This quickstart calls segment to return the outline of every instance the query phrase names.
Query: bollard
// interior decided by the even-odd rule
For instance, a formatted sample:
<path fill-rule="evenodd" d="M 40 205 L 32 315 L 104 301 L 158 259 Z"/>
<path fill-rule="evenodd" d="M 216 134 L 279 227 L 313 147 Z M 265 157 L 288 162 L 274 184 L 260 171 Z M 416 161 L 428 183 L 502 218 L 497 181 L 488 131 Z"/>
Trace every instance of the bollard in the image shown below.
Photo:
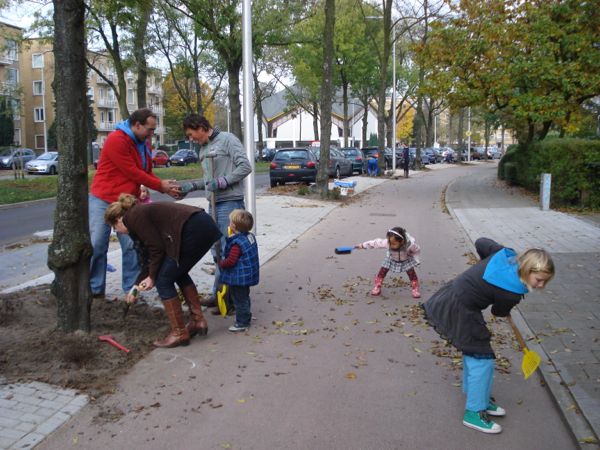
<path fill-rule="evenodd" d="M 540 208 L 542 211 L 546 211 L 550 209 L 551 184 L 551 174 L 547 173 L 542 173 L 540 181 Z"/>

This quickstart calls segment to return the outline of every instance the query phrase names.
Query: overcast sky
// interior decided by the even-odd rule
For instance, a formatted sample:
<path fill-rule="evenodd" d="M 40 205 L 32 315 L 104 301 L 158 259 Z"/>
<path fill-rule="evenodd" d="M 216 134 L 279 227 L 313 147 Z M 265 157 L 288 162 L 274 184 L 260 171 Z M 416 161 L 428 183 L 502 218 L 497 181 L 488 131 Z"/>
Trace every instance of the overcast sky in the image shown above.
<path fill-rule="evenodd" d="M 41 2 L 26 1 L 19 5 L 0 10 L 0 20 L 24 28 L 30 26 L 33 21 L 33 17 L 35 12 L 45 7 L 39 3 Z"/>

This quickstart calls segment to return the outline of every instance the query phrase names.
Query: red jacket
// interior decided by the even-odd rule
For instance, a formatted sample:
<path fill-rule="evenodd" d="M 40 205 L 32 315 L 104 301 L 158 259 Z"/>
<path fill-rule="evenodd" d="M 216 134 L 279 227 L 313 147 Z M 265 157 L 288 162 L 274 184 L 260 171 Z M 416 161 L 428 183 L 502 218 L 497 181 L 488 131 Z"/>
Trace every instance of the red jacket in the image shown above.
<path fill-rule="evenodd" d="M 146 153 L 146 168 L 142 168 L 142 160 L 134 142 L 126 133 L 120 130 L 116 130 L 110 134 L 104 144 L 98 164 L 98 168 L 91 185 L 91 194 L 109 203 L 116 201 L 121 193 L 131 194 L 139 198 L 140 192 L 140 185 L 145 185 L 149 188 L 162 193 L 161 180 L 152 173 L 151 150 Z"/>

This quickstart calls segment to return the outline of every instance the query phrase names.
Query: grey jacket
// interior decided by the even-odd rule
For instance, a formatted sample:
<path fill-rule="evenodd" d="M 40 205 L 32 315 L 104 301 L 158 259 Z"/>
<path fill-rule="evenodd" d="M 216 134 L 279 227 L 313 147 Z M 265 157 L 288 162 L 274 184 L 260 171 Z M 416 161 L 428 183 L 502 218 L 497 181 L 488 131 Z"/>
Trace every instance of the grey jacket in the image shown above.
<path fill-rule="evenodd" d="M 218 128 L 214 128 L 208 143 L 202 146 L 199 153 L 200 161 L 203 169 L 205 185 L 217 178 L 224 177 L 227 181 L 228 186 L 224 189 L 215 191 L 216 195 L 216 203 L 220 202 L 234 200 L 239 200 L 244 198 L 244 188 L 242 181 L 252 170 L 251 164 L 245 154 L 244 149 L 240 141 L 234 134 L 227 132 L 222 132 Z M 206 154 L 215 154 L 215 158 L 207 158 Z M 210 198 L 210 191 L 207 191 L 207 198 Z"/>

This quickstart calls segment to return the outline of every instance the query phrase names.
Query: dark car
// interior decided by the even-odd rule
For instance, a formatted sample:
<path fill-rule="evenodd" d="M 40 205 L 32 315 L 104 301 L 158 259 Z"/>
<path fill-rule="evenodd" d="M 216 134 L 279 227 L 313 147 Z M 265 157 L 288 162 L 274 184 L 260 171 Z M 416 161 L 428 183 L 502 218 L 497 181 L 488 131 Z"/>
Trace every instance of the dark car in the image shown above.
<path fill-rule="evenodd" d="M 329 177 L 333 177 L 338 179 L 344 176 L 351 176 L 353 172 L 352 168 L 352 164 L 337 147 L 331 146 L 329 151 L 328 174 Z M 309 149 L 313 154 L 317 161 L 320 162 L 320 147 L 311 146 Z"/>
<path fill-rule="evenodd" d="M 193 150 L 181 149 L 174 154 L 170 157 L 170 161 L 172 165 L 185 166 L 189 164 L 198 162 L 199 159 L 197 154 Z"/>
<path fill-rule="evenodd" d="M 272 161 L 273 158 L 277 150 L 272 148 L 266 148 L 262 150 L 262 154 L 261 159 L 264 161 Z"/>
<path fill-rule="evenodd" d="M 36 158 L 36 154 L 33 149 L 25 148 L 3 147 L 5 148 L 0 148 L 0 169 L 6 169 L 25 168 L 25 164 L 30 161 Z"/>
<path fill-rule="evenodd" d="M 54 151 L 50 151 L 40 155 L 39 157 L 30 161 L 25 164 L 25 169 L 28 173 L 33 174 L 45 174 L 56 175 L 58 171 L 58 152 Z"/>
<path fill-rule="evenodd" d="M 385 148 L 385 170 L 391 170 L 394 166 L 394 156 L 390 148 Z M 396 157 L 395 165 L 396 169 L 401 168 L 403 163 L 403 147 L 397 147 L 395 151 L 395 159 Z"/>
<path fill-rule="evenodd" d="M 298 181 L 310 183 L 316 181 L 317 169 L 318 162 L 314 153 L 306 148 L 281 148 L 275 154 L 270 165 L 270 186 L 274 187 L 278 184 L 284 185 L 287 182 Z"/>
<path fill-rule="evenodd" d="M 344 155 L 344 157 L 352 162 L 352 173 L 357 172 L 361 174 L 365 172 L 364 161 L 364 156 L 362 152 L 357 148 L 353 147 L 347 148 L 341 148 L 340 150 Z"/>
<path fill-rule="evenodd" d="M 434 164 L 437 162 L 437 158 L 436 154 L 435 149 L 431 148 L 425 148 L 421 150 L 421 158 L 424 164 Z"/>
<path fill-rule="evenodd" d="M 168 153 L 162 150 L 154 150 L 152 156 L 152 161 L 153 167 L 161 166 L 170 167 L 171 163 Z"/>

